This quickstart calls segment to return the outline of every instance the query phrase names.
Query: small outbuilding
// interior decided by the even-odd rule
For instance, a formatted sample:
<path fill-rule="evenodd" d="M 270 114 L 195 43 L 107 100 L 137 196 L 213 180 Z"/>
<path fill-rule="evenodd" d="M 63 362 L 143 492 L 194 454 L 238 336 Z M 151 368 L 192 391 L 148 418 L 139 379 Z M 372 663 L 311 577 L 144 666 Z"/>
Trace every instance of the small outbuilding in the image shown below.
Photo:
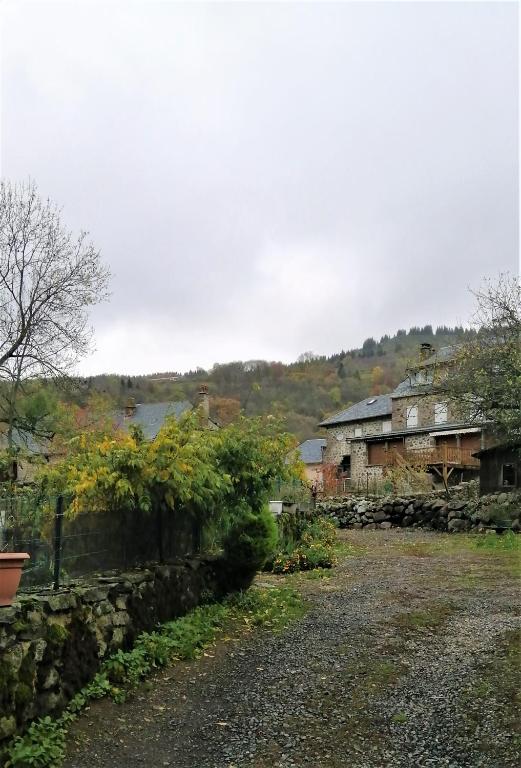
<path fill-rule="evenodd" d="M 306 440 L 298 446 L 296 450 L 300 459 L 305 465 L 305 473 L 307 480 L 320 486 L 323 480 L 323 454 L 326 447 L 326 439 L 322 438 L 315 438 Z"/>
<path fill-rule="evenodd" d="M 502 444 L 487 448 L 472 455 L 480 459 L 480 490 L 482 494 L 500 491 L 509 491 L 521 488 L 521 441 L 516 443 Z"/>

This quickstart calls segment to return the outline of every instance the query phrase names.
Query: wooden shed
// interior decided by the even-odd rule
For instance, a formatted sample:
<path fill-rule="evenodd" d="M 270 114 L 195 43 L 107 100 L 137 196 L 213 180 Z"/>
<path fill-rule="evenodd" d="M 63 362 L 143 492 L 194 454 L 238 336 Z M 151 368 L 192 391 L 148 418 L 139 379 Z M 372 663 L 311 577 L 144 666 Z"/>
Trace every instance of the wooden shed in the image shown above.
<path fill-rule="evenodd" d="M 515 443 L 498 445 L 484 449 L 473 455 L 480 459 L 480 490 L 482 494 L 500 491 L 509 491 L 521 488 L 521 442 Z"/>

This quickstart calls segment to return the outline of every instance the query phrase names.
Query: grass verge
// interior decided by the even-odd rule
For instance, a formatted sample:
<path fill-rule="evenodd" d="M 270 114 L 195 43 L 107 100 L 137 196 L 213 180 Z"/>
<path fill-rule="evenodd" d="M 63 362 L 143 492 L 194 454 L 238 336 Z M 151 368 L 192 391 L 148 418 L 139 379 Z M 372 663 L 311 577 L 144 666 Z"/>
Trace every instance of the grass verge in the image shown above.
<path fill-rule="evenodd" d="M 156 669 L 178 661 L 197 658 L 205 648 L 212 644 L 225 627 L 234 626 L 249 630 L 260 626 L 279 633 L 291 622 L 301 617 L 306 609 L 298 593 L 288 588 L 264 588 L 252 587 L 248 591 L 231 596 L 223 602 L 201 606 L 185 616 L 159 626 L 156 631 L 139 635 L 131 651 L 119 651 L 104 661 L 100 670 L 89 685 L 76 694 L 59 718 L 47 716 L 32 723 L 24 734 L 13 739 L 6 749 L 4 768 L 59 768 L 63 761 L 69 727 L 92 700 L 109 696 L 119 703 L 123 702 L 127 694 Z"/>

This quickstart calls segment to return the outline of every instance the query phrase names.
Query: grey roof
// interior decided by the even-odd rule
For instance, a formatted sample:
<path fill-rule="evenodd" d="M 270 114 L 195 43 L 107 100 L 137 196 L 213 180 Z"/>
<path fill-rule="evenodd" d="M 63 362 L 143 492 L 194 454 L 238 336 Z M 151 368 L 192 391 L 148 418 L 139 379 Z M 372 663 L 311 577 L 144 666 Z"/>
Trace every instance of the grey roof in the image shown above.
<path fill-rule="evenodd" d="M 132 424 L 142 427 L 145 439 L 152 440 L 156 437 L 168 416 L 174 416 L 177 420 L 184 414 L 191 410 L 193 406 L 189 401 L 178 401 L 172 402 L 136 404 L 133 416 L 126 416 L 124 410 L 117 413 L 117 422 L 119 427 L 126 430 Z"/>
<path fill-rule="evenodd" d="M 323 450 L 326 446 L 327 442 L 325 438 L 317 438 L 313 439 L 309 439 L 300 444 L 297 449 L 300 455 L 300 459 L 306 464 L 312 464 L 321 463 L 323 458 Z"/>
<path fill-rule="evenodd" d="M 36 437 L 27 431 L 16 429 L 13 430 L 13 447 L 19 449 L 27 451 L 33 454 L 37 454 L 48 455 L 51 450 L 51 443 L 50 438 L 42 437 Z M 7 449 L 8 445 L 7 434 L 3 431 L 0 435 L 0 449 Z"/>
<path fill-rule="evenodd" d="M 392 398 L 398 397 L 402 397 L 408 395 L 416 395 L 423 394 L 427 393 L 429 389 L 429 385 L 415 385 L 411 384 L 409 376 L 404 381 L 400 382 L 390 396 Z"/>
<path fill-rule="evenodd" d="M 356 422 L 367 419 L 375 418 L 380 416 L 391 415 L 392 408 L 390 395 L 386 394 L 367 398 L 332 416 L 321 422 L 319 426 L 329 426 L 352 422 Z"/>
<path fill-rule="evenodd" d="M 352 441 L 376 442 L 388 440 L 397 437 L 420 434 L 429 434 L 435 432 L 444 432 L 450 430 L 465 430 L 469 428 L 469 423 L 459 422 L 457 423 L 447 423 L 439 425 L 430 425 L 422 427 L 418 427 L 392 431 L 375 435 L 366 435 L 359 438 L 351 438 Z M 475 425 L 476 431 L 484 426 Z"/>
<path fill-rule="evenodd" d="M 433 365 L 439 363 L 447 362 L 453 357 L 457 347 L 456 345 L 447 345 L 440 348 L 429 357 L 423 361 L 421 361 L 421 366 Z"/>

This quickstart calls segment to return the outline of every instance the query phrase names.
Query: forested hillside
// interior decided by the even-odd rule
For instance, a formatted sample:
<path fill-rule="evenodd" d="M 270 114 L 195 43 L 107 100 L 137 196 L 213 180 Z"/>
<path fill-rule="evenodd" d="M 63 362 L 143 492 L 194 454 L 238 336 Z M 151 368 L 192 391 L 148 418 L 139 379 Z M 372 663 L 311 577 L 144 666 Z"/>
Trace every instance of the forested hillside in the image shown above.
<path fill-rule="evenodd" d="M 85 380 L 77 401 L 81 403 L 89 394 L 102 393 L 119 405 L 124 405 L 130 397 L 137 403 L 187 399 L 195 402 L 200 384 L 207 382 L 212 400 L 212 412 L 223 424 L 233 420 L 242 409 L 247 415 L 274 414 L 285 417 L 288 430 L 302 440 L 318 434 L 317 424 L 324 417 L 370 395 L 389 392 L 403 379 L 406 367 L 417 359 L 420 342 L 430 342 L 435 348 L 454 343 L 468 332 L 460 328 L 439 327 L 434 332 L 431 326 L 398 331 L 394 336 L 385 335 L 379 340 L 367 338 L 360 349 L 344 351 L 329 357 L 315 355 L 311 352 L 303 353 L 297 362 L 290 364 L 262 361 L 236 362 L 214 366 L 211 371 L 198 370 L 182 375 L 172 371 L 137 377 L 114 375 L 101 375 Z"/>

